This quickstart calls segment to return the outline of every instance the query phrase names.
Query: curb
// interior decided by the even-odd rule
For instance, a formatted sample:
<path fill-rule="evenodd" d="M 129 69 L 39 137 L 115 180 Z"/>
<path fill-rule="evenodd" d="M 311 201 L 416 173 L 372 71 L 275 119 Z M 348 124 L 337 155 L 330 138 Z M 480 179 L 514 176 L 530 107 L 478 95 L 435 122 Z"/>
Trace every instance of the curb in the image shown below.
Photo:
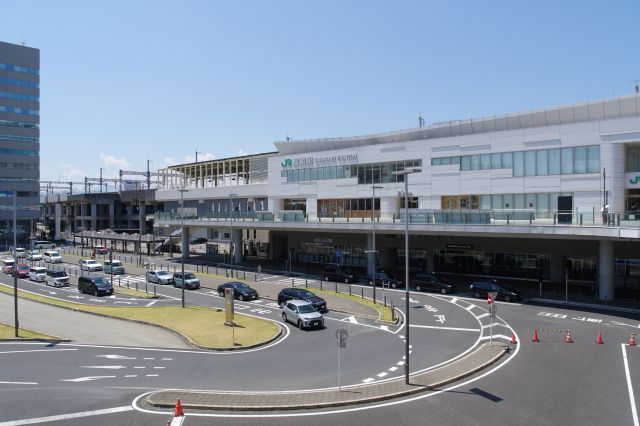
<path fill-rule="evenodd" d="M 29 342 L 55 343 L 68 343 L 73 341 L 70 339 L 48 339 L 32 338 L 26 339 L 28 338 L 20 338 L 16 339 L 15 338 L 11 339 L 0 339 L 0 342 L 18 343 Z"/>
<path fill-rule="evenodd" d="M 262 406 L 251 405 L 251 406 L 240 405 L 230 406 L 231 405 L 199 404 L 193 404 L 186 402 L 182 402 L 183 408 L 203 410 L 246 411 L 277 411 L 307 409 L 316 409 L 356 405 L 409 396 L 415 394 L 438 388 L 457 381 L 474 374 L 494 364 L 509 352 L 509 346 L 504 346 L 503 350 L 484 363 L 470 368 L 462 372 L 429 385 L 414 385 L 414 388 L 404 389 L 386 394 L 345 401 L 324 402 L 316 403 L 301 403 L 283 406 L 266 405 Z M 153 396 L 159 393 L 171 390 L 161 390 L 148 394 L 144 399 L 144 403 L 152 407 L 163 408 L 174 408 L 175 403 L 168 403 L 160 401 L 156 402 L 153 401 Z M 361 385 L 348 388 L 350 391 L 373 386 L 381 386 L 380 385 Z M 208 392 L 184 391 L 184 394 L 194 393 L 201 394 Z M 405 379 L 399 378 L 393 382 L 397 382 Z M 309 393 L 310 399 L 313 398 L 313 393 Z M 242 396 L 241 391 L 238 395 L 239 400 Z M 267 395 L 275 395 L 280 394 L 277 392 Z M 445 366 L 441 368 L 446 368 L 449 366 Z M 318 392 L 319 395 L 324 392 Z"/>

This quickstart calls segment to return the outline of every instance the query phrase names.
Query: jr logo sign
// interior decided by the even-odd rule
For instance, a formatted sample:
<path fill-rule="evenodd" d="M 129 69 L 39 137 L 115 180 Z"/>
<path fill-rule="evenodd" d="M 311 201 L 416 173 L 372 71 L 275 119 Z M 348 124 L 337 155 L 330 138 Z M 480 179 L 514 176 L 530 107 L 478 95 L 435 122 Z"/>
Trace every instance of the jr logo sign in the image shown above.
<path fill-rule="evenodd" d="M 293 162 L 292 159 L 285 159 L 281 164 L 282 167 L 285 168 L 289 168 L 293 166 Z"/>
<path fill-rule="evenodd" d="M 638 175 L 633 178 L 629 180 L 630 185 L 631 184 L 635 184 L 634 185 L 639 183 L 640 181 L 640 175 L 639 177 Z"/>

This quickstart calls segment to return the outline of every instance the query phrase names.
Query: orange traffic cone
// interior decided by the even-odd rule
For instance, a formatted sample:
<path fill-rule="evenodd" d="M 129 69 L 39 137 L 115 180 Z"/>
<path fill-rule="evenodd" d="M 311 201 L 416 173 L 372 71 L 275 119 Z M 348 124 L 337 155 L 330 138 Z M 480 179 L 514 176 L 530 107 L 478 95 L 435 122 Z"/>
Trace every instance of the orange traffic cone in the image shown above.
<path fill-rule="evenodd" d="M 629 342 L 629 346 L 636 346 L 635 336 L 636 335 L 632 333 L 630 336 Z"/>
<path fill-rule="evenodd" d="M 517 344 L 517 342 L 516 337 L 514 332 L 512 332 L 512 335 L 511 344 Z"/>
<path fill-rule="evenodd" d="M 570 331 L 567 331 L 567 332 L 564 342 L 567 343 L 573 343 L 573 342 Z"/>
<path fill-rule="evenodd" d="M 597 344 L 601 344 L 605 343 L 603 341 L 602 335 L 600 331 L 599 330 L 597 336 L 596 341 Z"/>
<path fill-rule="evenodd" d="M 538 331 L 537 329 L 534 329 L 534 333 L 532 338 L 532 342 L 537 342 L 535 343 L 539 342 Z"/>
<path fill-rule="evenodd" d="M 184 416 L 184 415 L 181 404 L 180 399 L 178 399 L 177 402 L 175 409 L 174 417 L 179 417 Z"/>

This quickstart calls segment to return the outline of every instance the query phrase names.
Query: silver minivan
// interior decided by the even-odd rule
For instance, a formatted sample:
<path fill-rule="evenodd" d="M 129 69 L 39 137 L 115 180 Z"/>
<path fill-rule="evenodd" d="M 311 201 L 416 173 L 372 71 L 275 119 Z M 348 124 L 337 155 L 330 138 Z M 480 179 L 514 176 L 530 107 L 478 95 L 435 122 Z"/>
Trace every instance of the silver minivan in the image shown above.
<path fill-rule="evenodd" d="M 42 282 L 46 281 L 46 272 L 47 272 L 46 268 L 42 267 L 31 267 L 29 273 L 29 279 L 33 281 Z"/>
<path fill-rule="evenodd" d="M 54 263 L 62 263 L 63 261 L 62 257 L 59 252 L 51 250 L 45 250 L 43 254 L 43 259 L 45 262 Z"/>
<path fill-rule="evenodd" d="M 57 287 L 70 286 L 69 280 L 69 276 L 65 271 L 61 270 L 46 270 L 46 284 L 52 286 Z"/>

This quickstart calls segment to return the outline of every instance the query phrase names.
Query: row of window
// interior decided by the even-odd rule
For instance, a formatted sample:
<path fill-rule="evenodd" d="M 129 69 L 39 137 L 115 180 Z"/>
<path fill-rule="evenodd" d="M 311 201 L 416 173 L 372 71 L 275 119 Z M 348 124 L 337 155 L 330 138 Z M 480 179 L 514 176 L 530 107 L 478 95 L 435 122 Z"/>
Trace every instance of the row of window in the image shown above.
<path fill-rule="evenodd" d="M 352 165 L 290 170 L 282 170 L 281 177 L 287 178 L 286 183 L 298 182 L 339 179 L 356 177 L 359 184 L 383 183 L 404 182 L 404 175 L 396 175 L 395 172 L 404 170 L 405 168 L 416 167 L 421 167 L 423 161 L 419 160 L 405 160 L 403 161 Z"/>
<path fill-rule="evenodd" d="M 16 141 L 35 142 L 39 142 L 39 137 L 32 136 L 14 135 L 0 134 L 0 140 L 11 141 Z"/>
<path fill-rule="evenodd" d="M 10 71 L 15 72 L 24 73 L 34 75 L 39 75 L 39 69 L 35 68 L 4 63 L 0 63 L 0 70 Z"/>
<path fill-rule="evenodd" d="M 20 100 L 24 101 L 39 102 L 39 98 L 38 96 L 12 92 L 0 91 L 0 98 L 4 98 L 11 99 Z"/>
<path fill-rule="evenodd" d="M 0 127 L 16 127 L 21 128 L 38 129 L 40 125 L 33 123 L 18 121 L 4 120 L 0 120 Z"/>
<path fill-rule="evenodd" d="M 460 156 L 432 158 L 431 165 L 436 166 L 458 164 L 461 171 L 487 170 L 494 169 L 512 169 L 514 176 L 539 176 L 569 174 L 597 173 L 600 169 L 600 148 L 598 144 L 590 146 L 559 148 L 525 151 L 506 152 Z"/>
<path fill-rule="evenodd" d="M 37 150 L 24 150 L 18 149 L 4 148 L 0 148 L 0 155 L 4 155 L 25 156 L 29 156 L 38 157 L 39 155 L 39 151 Z"/>
<path fill-rule="evenodd" d="M 35 164 L 19 163 L 14 163 L 0 162 L 0 169 L 20 169 L 33 170 L 37 170 L 39 165 Z"/>
<path fill-rule="evenodd" d="M 479 209 L 483 210 L 506 209 L 532 209 L 538 211 L 556 211 L 558 208 L 558 196 L 572 196 L 572 193 L 537 193 L 517 194 L 511 193 L 509 194 L 487 194 L 453 195 L 441 197 L 441 208 L 454 210 L 463 209 Z"/>
<path fill-rule="evenodd" d="M 14 113 L 18 114 L 22 114 L 38 116 L 39 114 L 39 110 L 32 109 L 26 108 L 21 108 L 12 106 L 8 106 L 0 105 L 0 112 Z"/>
<path fill-rule="evenodd" d="M 0 83 L 16 86 L 21 87 L 25 87 L 37 89 L 39 88 L 39 83 L 37 82 L 25 80 L 16 79 L 0 76 Z"/>

